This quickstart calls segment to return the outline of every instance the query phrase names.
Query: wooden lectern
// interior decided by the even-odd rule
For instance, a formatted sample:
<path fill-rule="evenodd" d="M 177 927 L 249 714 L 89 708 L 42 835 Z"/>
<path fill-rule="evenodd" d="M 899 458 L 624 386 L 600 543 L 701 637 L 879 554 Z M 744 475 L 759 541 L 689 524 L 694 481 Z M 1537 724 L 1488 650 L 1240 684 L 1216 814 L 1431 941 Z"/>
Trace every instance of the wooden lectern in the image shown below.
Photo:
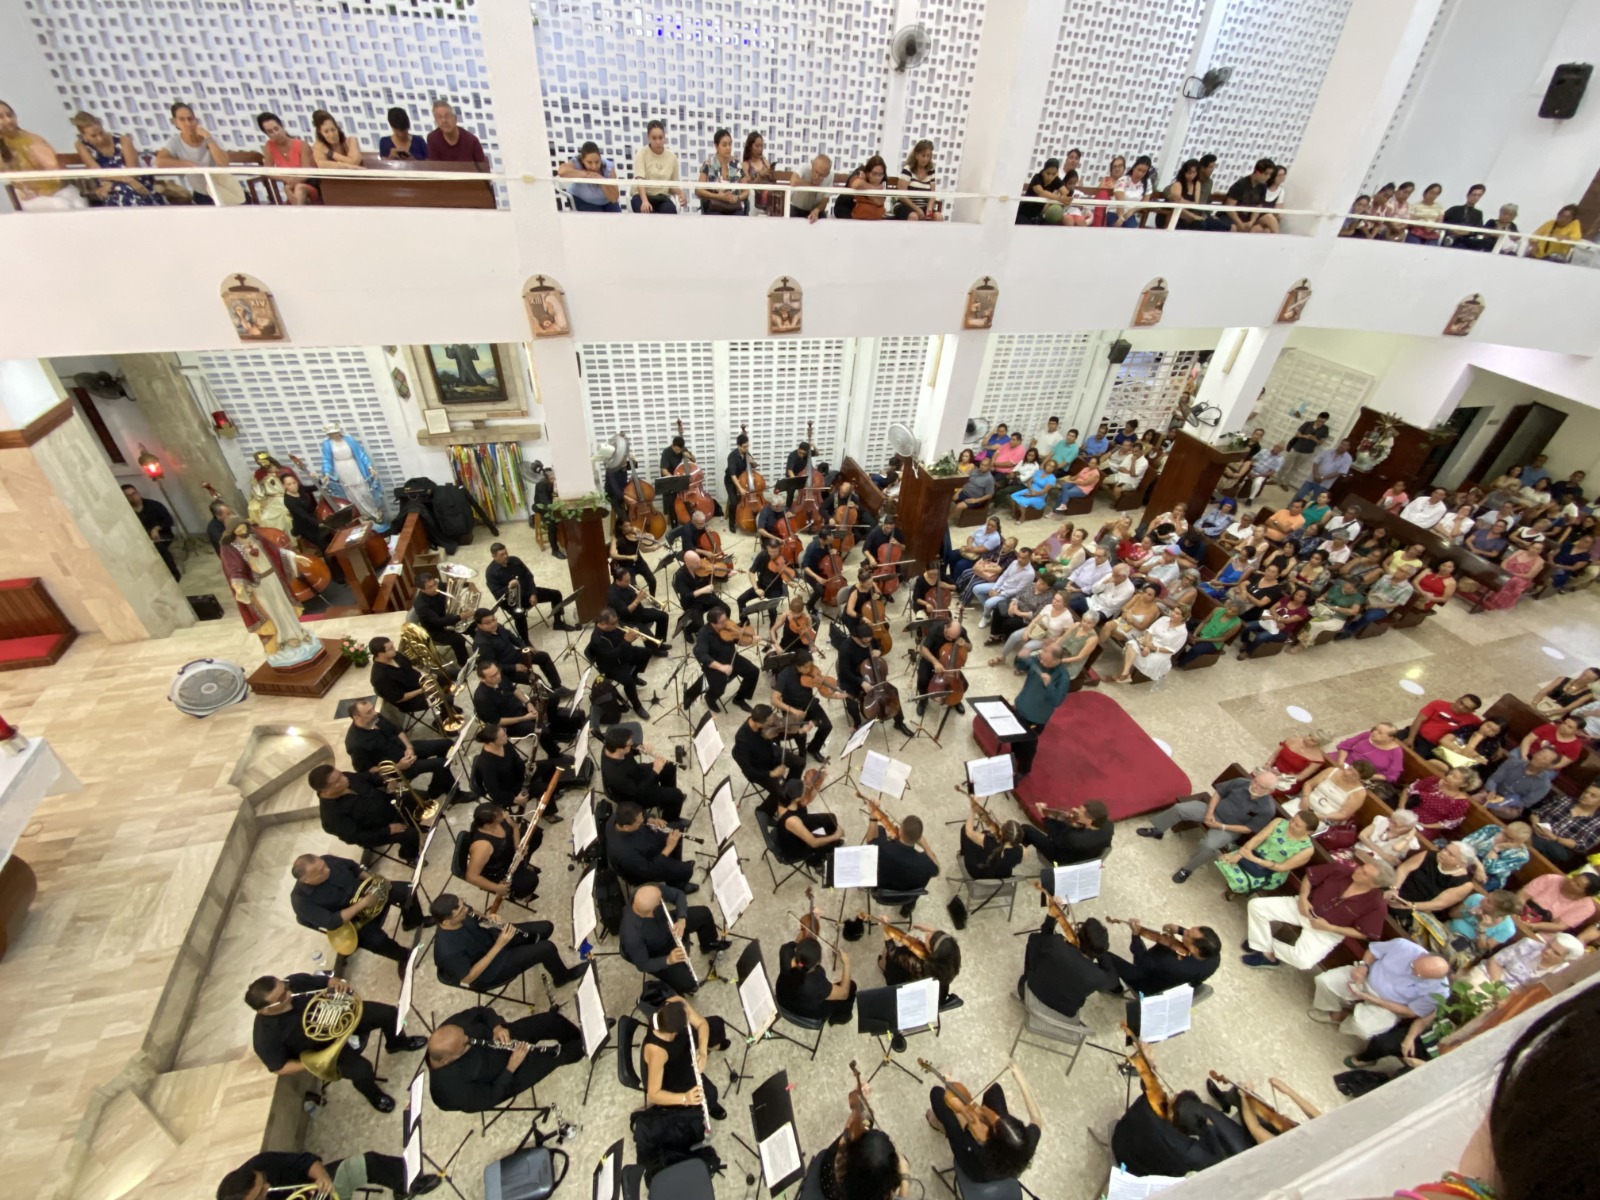
<path fill-rule="evenodd" d="M 368 614 L 379 610 L 380 571 L 388 560 L 387 542 L 382 536 L 373 534 L 370 526 L 363 521 L 340 529 L 329 544 L 326 556 L 337 560 L 347 583 L 354 595 L 360 612 Z M 408 521 L 417 519 L 413 513 Z"/>
<path fill-rule="evenodd" d="M 934 477 L 922 464 L 911 460 L 903 467 L 896 511 L 896 520 L 906 539 L 906 559 L 915 563 L 917 573 L 929 562 L 940 559 L 948 524 L 948 514 L 955 495 L 965 484 L 966 476 Z"/>
<path fill-rule="evenodd" d="M 1189 521 L 1197 520 L 1206 509 L 1226 467 L 1244 457 L 1244 450 L 1224 451 L 1180 430 L 1175 436 L 1166 464 L 1153 486 L 1141 523 L 1147 525 L 1156 516 L 1169 511 L 1176 503 L 1183 502 L 1187 507 Z"/>
<path fill-rule="evenodd" d="M 592 621 L 606 605 L 606 596 L 611 580 L 609 569 L 609 540 L 606 534 L 604 519 L 610 511 L 602 506 L 585 510 L 575 518 L 559 521 L 557 530 L 566 554 L 572 590 L 581 589 L 575 603 L 579 622 L 586 624 Z"/>

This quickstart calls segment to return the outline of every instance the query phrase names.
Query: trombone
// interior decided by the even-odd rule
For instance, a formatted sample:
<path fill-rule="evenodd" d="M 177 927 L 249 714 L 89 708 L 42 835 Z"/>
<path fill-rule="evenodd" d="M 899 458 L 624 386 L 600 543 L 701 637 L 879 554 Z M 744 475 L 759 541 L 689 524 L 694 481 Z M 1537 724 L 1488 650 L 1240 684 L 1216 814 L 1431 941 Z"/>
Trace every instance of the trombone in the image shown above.
<path fill-rule="evenodd" d="M 437 821 L 443 806 L 442 798 L 427 800 L 418 794 L 403 771 L 394 760 L 383 760 L 374 766 L 374 771 L 389 792 L 399 814 L 421 834 L 425 834 Z"/>
<path fill-rule="evenodd" d="M 459 733 L 465 722 L 464 717 L 453 701 L 450 691 L 431 670 L 425 670 L 419 674 L 424 697 L 438 723 L 440 732 L 452 737 Z"/>

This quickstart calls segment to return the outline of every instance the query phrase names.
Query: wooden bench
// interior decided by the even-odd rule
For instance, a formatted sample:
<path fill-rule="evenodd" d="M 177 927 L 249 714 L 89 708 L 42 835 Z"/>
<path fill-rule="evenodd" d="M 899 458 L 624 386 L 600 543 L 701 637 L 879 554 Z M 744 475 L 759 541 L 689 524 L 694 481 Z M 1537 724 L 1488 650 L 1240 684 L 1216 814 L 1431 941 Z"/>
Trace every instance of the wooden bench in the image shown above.
<path fill-rule="evenodd" d="M 1080 516 L 1090 514 L 1093 510 L 1095 492 L 1086 495 L 1073 497 L 1066 502 L 1066 507 L 1064 512 L 1057 510 L 1057 515 L 1064 516 Z"/>
<path fill-rule="evenodd" d="M 958 513 L 956 523 L 957 527 L 982 526 L 988 518 L 990 509 L 992 505 L 992 497 L 987 497 L 982 502 L 961 509 Z"/>
<path fill-rule="evenodd" d="M 411 607 L 417 589 L 414 576 L 416 557 L 432 548 L 426 530 L 416 512 L 407 515 L 390 559 L 389 568 L 398 565 L 400 569 L 396 571 L 386 568 L 373 607 L 373 612 L 406 611 Z"/>
<path fill-rule="evenodd" d="M 374 154 L 364 154 L 361 167 L 344 175 L 320 177 L 315 181 L 325 206 L 426 207 L 493 209 L 497 207 L 491 183 L 463 179 L 428 181 L 426 175 L 441 173 L 463 173 L 474 169 L 470 163 L 384 159 Z"/>
<path fill-rule="evenodd" d="M 1500 722 L 1506 731 L 1508 745 L 1519 743 L 1534 729 L 1543 724 L 1551 723 L 1549 718 L 1519 697 L 1506 692 L 1481 715 Z M 1600 777 L 1600 756 L 1589 750 L 1580 759 L 1563 770 L 1556 778 L 1555 787 L 1568 795 L 1577 796 Z"/>
<path fill-rule="evenodd" d="M 0 580 L 0 671 L 23 669 L 54 664 L 61 658 L 79 633 L 51 597 L 40 577 Z"/>
<path fill-rule="evenodd" d="M 1224 639 L 1220 649 L 1199 655 L 1191 661 L 1174 669 L 1189 671 L 1204 669 L 1215 665 L 1225 654 L 1227 645 L 1240 634 L 1243 627 L 1242 623 L 1235 627 Z M 1194 627 L 1198 629 L 1223 603 L 1202 592 L 1198 593 L 1192 613 Z"/>

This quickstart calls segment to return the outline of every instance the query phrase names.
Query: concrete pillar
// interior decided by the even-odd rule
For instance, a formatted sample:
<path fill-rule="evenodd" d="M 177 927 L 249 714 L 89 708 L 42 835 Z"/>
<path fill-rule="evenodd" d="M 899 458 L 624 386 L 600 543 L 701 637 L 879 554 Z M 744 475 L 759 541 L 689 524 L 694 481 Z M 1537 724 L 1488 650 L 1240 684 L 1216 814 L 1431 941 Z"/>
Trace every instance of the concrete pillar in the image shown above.
<path fill-rule="evenodd" d="M 1181 90 L 1174 98 L 1162 151 L 1155 168 L 1157 181 L 1164 187 L 1171 183 L 1182 161 L 1183 149 L 1188 139 L 1188 132 L 1198 101 L 1184 96 Z M 1211 65 L 1226 6 L 1223 0 L 1206 0 L 1185 78 L 1200 77 Z"/>
<path fill-rule="evenodd" d="M 40 577 L 69 620 L 81 631 L 98 631 L 115 643 L 165 636 L 196 621 L 181 590 L 160 559 L 97 448 L 92 432 L 62 394 L 50 370 L 41 361 L 0 361 L 0 557 L 8 577 Z M 19 422 L 14 413 L 43 413 Z"/>
<path fill-rule="evenodd" d="M 895 70 L 892 60 L 885 56 L 887 80 L 883 120 L 882 153 L 889 167 L 889 174 L 898 174 L 901 161 L 899 157 L 905 136 L 904 130 L 908 76 L 906 72 Z M 891 38 L 901 29 L 917 23 L 920 4 L 919 0 L 896 0 L 896 12 L 890 34 Z"/>
<path fill-rule="evenodd" d="M 1218 426 L 1202 434 L 1215 444 L 1229 434 L 1244 428 L 1293 326 L 1275 325 L 1268 327 L 1231 328 L 1224 330 L 1196 397 L 1196 405 L 1215 405 L 1223 410 Z"/>
<path fill-rule="evenodd" d="M 916 432 L 921 442 L 920 460 L 931 464 L 945 453 L 959 451 L 966 422 L 974 412 L 990 336 L 989 330 L 964 330 L 958 333 L 944 335 L 936 378 L 931 400 L 919 415 Z"/>
<path fill-rule="evenodd" d="M 1353 0 L 1338 44 L 1327 71 L 1292 166 L 1291 201 L 1293 207 L 1343 213 L 1357 194 L 1424 46 L 1442 0 Z M 1341 222 L 1327 219 L 1315 229 L 1320 236 L 1335 237 Z M 1311 218 L 1289 218 L 1290 232 L 1310 233 Z"/>
<path fill-rule="evenodd" d="M 201 533 L 209 516 L 210 495 L 201 486 L 203 482 L 212 484 L 236 512 L 245 513 L 244 501 L 211 422 L 203 415 L 172 356 L 162 353 L 117 355 L 118 366 L 137 405 L 156 434 L 160 444 L 149 448 L 161 457 L 167 473 L 163 482 L 168 492 L 180 491 L 192 512 L 206 515 L 194 533 Z"/>

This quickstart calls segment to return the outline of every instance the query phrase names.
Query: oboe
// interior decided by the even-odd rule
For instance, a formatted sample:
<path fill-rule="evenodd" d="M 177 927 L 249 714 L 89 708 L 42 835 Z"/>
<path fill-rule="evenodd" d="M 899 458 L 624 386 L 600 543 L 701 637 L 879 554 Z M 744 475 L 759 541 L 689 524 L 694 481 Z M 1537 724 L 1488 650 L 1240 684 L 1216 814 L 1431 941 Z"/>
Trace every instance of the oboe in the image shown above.
<path fill-rule="evenodd" d="M 669 912 L 663 902 L 660 912 L 666 920 L 669 932 L 675 947 L 684 956 L 684 964 L 688 967 L 694 984 L 698 987 L 700 980 L 686 949 L 678 934 Z"/>

